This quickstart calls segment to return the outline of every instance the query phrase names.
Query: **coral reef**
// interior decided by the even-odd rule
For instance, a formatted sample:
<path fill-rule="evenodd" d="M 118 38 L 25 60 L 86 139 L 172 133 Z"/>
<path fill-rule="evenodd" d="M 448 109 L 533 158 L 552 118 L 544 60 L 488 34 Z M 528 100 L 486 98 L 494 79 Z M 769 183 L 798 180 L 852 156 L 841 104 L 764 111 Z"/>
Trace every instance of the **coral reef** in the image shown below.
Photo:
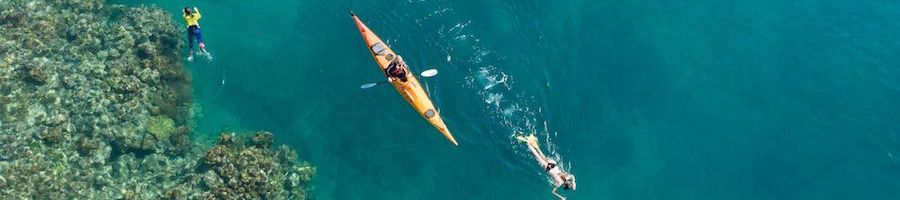
<path fill-rule="evenodd" d="M 117 154 L 133 151 L 154 152 L 178 152 L 173 150 L 180 148 L 169 140 L 154 138 L 146 127 L 151 120 L 145 120 L 149 114 L 160 115 L 175 119 L 174 126 L 184 126 L 188 108 L 191 104 L 190 78 L 186 74 L 178 53 L 183 46 L 178 27 L 171 19 L 171 14 L 161 10 L 148 7 L 107 6 L 102 0 L 71 1 L 51 0 L 38 1 L 22 0 L 0 1 L 0 56 L 4 62 L 0 70 L 0 79 L 4 80 L 0 86 L 0 102 L 9 102 L 3 104 L 0 131 L 21 134 L 36 132 L 40 138 L 52 143 L 79 140 L 83 137 L 100 137 L 106 139 L 116 146 Z"/>
<path fill-rule="evenodd" d="M 272 138 L 272 134 L 268 132 L 256 132 L 249 141 L 243 143 L 235 139 L 233 134 L 222 134 L 218 144 L 206 152 L 204 162 L 208 171 L 203 174 L 203 182 L 210 190 L 204 193 L 207 199 L 304 199 L 307 194 L 300 183 L 308 182 L 316 170 L 307 163 L 298 161 L 294 151 L 284 146 L 275 149 L 271 148 L 271 141 L 260 143 L 259 138 Z"/>
<path fill-rule="evenodd" d="M 167 139 L 170 135 L 176 131 L 176 128 L 172 119 L 164 116 L 155 116 L 151 117 L 147 123 L 147 127 L 148 131 L 158 139 L 161 140 Z"/>
<path fill-rule="evenodd" d="M 179 27 L 172 19 L 172 14 L 157 8 L 110 5 L 102 0 L 2 0 L 0 4 L 0 199 L 303 199 L 306 193 L 303 184 L 310 180 L 315 170 L 309 164 L 297 160 L 297 154 L 286 147 L 273 148 L 273 135 L 265 131 L 247 137 L 224 133 L 216 147 L 205 147 L 198 141 L 191 141 L 193 117 L 198 115 L 191 98 L 191 79 L 185 70 L 179 54 L 184 46 Z"/>
<path fill-rule="evenodd" d="M 310 181 L 316 170 L 308 163 L 298 160 L 296 152 L 285 146 L 274 148 L 253 142 L 250 136 L 240 137 L 231 132 L 221 136 L 228 143 L 221 143 L 203 152 L 200 147 L 176 157 L 158 153 L 140 157 L 132 153 L 124 154 L 113 160 L 108 159 L 112 151 L 111 146 L 98 140 L 85 139 L 66 148 L 44 145 L 38 140 L 25 140 L 7 135 L 0 136 L 0 143 L 3 149 L 0 164 L 0 198 L 5 199 L 305 199 L 307 190 L 304 186 Z M 266 131 L 258 134 L 271 134 Z"/>

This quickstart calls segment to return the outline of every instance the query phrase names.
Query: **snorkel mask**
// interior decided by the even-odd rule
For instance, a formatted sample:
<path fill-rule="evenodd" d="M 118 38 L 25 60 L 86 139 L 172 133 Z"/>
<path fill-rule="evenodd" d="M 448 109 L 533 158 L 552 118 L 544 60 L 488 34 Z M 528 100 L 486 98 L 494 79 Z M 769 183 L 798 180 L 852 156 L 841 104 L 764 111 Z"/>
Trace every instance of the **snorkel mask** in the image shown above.
<path fill-rule="evenodd" d="M 564 189 L 566 189 L 575 190 L 576 188 L 575 176 L 573 175 L 567 175 L 565 178 L 565 185 Z"/>

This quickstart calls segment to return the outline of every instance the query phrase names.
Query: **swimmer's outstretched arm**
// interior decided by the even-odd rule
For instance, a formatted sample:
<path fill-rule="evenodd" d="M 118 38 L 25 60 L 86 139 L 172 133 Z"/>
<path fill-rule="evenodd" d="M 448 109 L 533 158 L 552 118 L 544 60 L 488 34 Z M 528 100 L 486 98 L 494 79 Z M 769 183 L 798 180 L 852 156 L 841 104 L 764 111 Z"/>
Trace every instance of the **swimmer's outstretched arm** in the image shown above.
<path fill-rule="evenodd" d="M 553 194 L 562 200 L 563 200 L 567 199 L 565 197 L 561 195 L 556 192 L 557 190 L 560 186 L 555 186 L 552 191 Z"/>

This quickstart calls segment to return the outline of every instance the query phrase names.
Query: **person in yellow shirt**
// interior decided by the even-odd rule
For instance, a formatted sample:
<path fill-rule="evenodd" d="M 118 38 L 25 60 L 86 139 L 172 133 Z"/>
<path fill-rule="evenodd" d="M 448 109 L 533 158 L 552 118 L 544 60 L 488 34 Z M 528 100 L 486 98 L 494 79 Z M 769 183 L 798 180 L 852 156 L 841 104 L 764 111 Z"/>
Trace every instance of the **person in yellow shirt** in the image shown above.
<path fill-rule="evenodd" d="M 207 51 L 204 42 L 203 43 L 201 31 L 199 25 L 199 20 L 201 16 L 199 9 L 195 7 L 191 10 L 188 6 L 184 8 L 183 18 L 187 25 L 188 31 L 187 29 L 188 34 L 189 52 L 188 61 L 192 61 L 193 57 L 193 44 L 195 39 L 198 43 L 198 46 L 200 51 L 199 55 L 205 55 L 211 59 L 211 55 Z"/>

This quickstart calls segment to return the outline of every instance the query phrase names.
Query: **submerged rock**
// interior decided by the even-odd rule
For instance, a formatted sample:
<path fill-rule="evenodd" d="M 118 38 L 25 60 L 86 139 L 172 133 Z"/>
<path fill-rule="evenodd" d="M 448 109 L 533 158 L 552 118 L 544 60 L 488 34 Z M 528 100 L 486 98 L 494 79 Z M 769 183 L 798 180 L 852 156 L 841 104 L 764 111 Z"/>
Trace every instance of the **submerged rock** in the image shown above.
<path fill-rule="evenodd" d="M 166 139 L 172 134 L 176 132 L 176 128 L 173 120 L 165 116 L 155 116 L 148 119 L 147 125 L 147 130 L 157 138 L 161 140 Z"/>
<path fill-rule="evenodd" d="M 226 133 L 215 147 L 200 146 L 204 142 L 191 141 L 192 105 L 190 78 L 179 55 L 184 45 L 181 27 L 172 20 L 172 14 L 157 8 L 108 5 L 102 0 L 1 0 L 0 5 L 0 199 L 202 199 L 215 198 L 238 199 L 303 199 L 306 195 L 304 186 L 315 171 L 309 164 L 298 160 L 295 152 L 287 147 L 272 148 L 273 133 L 259 132 L 251 137 Z"/>
<path fill-rule="evenodd" d="M 256 132 L 252 137 L 250 143 L 252 145 L 257 147 L 258 148 L 262 148 L 266 149 L 271 147 L 274 141 L 274 136 L 271 132 L 263 131 L 259 131 L 261 132 Z"/>
<path fill-rule="evenodd" d="M 102 0 L 67 1 L 45 0 L 9 0 L 0 2 L 0 18 L 4 19 L 0 26 L 0 57 L 2 61 L 0 65 L 0 93 L 5 106 L 0 121 L 0 131 L 12 133 L 47 130 L 57 130 L 64 125 L 72 125 L 62 133 L 73 133 L 74 139 L 85 134 L 96 135 L 108 140 L 124 153 L 134 151 L 177 152 L 170 140 L 148 140 L 143 138 L 159 136 L 164 138 L 175 132 L 169 131 L 157 132 L 137 131 L 149 126 L 161 127 L 146 123 L 161 121 L 146 120 L 152 108 L 163 107 L 166 111 L 161 113 L 173 119 L 172 127 L 184 126 L 188 111 L 191 104 L 190 83 L 179 54 L 183 46 L 179 32 L 180 28 L 171 18 L 172 14 L 156 8 L 140 7 L 109 6 Z M 55 132 L 39 132 L 41 138 L 50 143 L 59 142 Z"/>
<path fill-rule="evenodd" d="M 38 137 L 42 140 L 47 143 L 54 144 L 59 143 L 63 141 L 65 136 L 61 128 L 57 127 L 54 127 L 47 130 L 38 132 Z"/>
<path fill-rule="evenodd" d="M 270 141 L 272 134 L 261 130 L 248 138 L 236 139 L 233 134 L 222 133 L 219 141 L 232 141 L 218 144 L 206 152 L 205 161 L 208 171 L 203 174 L 204 183 L 210 190 L 204 193 L 207 199 L 304 199 L 306 194 L 302 184 L 308 182 L 315 172 L 314 168 L 307 163 L 298 161 L 294 151 L 285 147 L 272 150 Z M 246 146 L 233 141 L 238 140 L 249 140 Z M 260 143 L 261 139 L 267 141 Z"/>

